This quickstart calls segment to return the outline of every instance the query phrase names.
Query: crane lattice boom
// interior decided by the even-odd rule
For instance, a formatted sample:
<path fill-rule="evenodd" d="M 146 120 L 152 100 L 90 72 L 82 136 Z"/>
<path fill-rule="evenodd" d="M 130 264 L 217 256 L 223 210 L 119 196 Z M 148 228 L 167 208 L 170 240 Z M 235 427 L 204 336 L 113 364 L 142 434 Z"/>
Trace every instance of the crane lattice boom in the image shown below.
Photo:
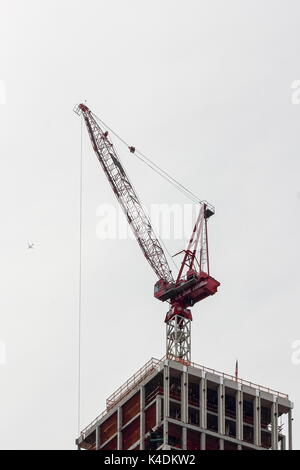
<path fill-rule="evenodd" d="M 113 190 L 123 210 L 139 244 L 146 258 L 159 279 L 163 279 L 172 284 L 174 280 L 169 265 L 161 245 L 152 228 L 151 224 L 131 183 L 122 165 L 114 147 L 108 137 L 108 132 L 102 130 L 89 108 L 85 104 L 80 104 L 73 110 L 78 114 L 83 116 L 93 148 Z M 129 150 L 134 151 L 133 146 Z"/>

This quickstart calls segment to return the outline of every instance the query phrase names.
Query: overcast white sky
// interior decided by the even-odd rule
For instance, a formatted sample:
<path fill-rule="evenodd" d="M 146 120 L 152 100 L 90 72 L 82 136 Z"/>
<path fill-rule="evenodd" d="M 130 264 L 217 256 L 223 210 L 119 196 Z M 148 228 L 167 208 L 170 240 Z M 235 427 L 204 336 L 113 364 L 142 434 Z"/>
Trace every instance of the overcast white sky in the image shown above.
<path fill-rule="evenodd" d="M 0 366 L 0 448 L 5 449 L 72 449 L 77 433 L 77 358 L 80 120 L 72 111 L 74 105 L 83 100 L 111 126 L 195 192 L 216 206 L 216 214 L 210 222 L 211 273 L 222 283 L 218 294 L 194 307 L 192 358 L 195 362 L 233 374 L 236 357 L 240 358 L 240 376 L 287 393 L 295 403 L 294 446 L 300 449 L 300 415 L 298 401 L 300 389 L 300 364 L 292 363 L 292 344 L 300 338 L 299 301 L 299 236 L 300 180 L 299 143 L 300 105 L 292 104 L 292 83 L 300 78 L 300 3 L 292 0 L 217 0 L 194 1 L 88 0 L 32 1 L 2 0 L 0 19 L 0 73 L 2 100 L 0 107 L 0 178 L 1 223 L 0 246 L 0 339 L 2 355 Z M 102 203 L 117 204 L 85 134 L 83 145 L 83 257 L 81 426 L 85 426 L 105 408 L 105 398 L 151 357 L 161 358 L 165 352 L 164 305 L 152 298 L 155 277 L 133 240 L 100 241 L 96 236 L 97 209 Z M 187 200 L 125 151 L 122 160 L 144 204 L 185 204 Z M 184 248 L 185 240 L 165 241 L 172 253 Z M 28 240 L 36 242 L 35 250 L 27 250 Z"/>

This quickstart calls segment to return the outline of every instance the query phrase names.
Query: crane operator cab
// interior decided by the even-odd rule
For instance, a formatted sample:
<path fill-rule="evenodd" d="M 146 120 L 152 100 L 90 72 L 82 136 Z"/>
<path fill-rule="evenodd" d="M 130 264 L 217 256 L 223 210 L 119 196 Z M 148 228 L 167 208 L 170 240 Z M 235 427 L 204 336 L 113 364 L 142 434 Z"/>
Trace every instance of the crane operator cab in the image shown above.
<path fill-rule="evenodd" d="M 157 281 L 154 286 L 154 297 L 155 297 L 160 300 L 164 300 L 163 301 L 165 300 L 166 291 L 172 288 L 172 284 L 167 281 L 163 279 L 161 279 Z"/>

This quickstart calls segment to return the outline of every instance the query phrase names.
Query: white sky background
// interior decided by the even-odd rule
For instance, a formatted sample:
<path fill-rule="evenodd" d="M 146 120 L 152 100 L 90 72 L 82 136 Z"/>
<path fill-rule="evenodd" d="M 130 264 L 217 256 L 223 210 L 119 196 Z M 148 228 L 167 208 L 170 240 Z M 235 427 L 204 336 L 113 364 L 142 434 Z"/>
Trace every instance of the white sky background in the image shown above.
<path fill-rule="evenodd" d="M 80 119 L 71 111 L 76 103 L 86 100 L 92 109 L 124 137 L 195 192 L 216 206 L 216 214 L 210 222 L 211 273 L 222 283 L 218 294 L 193 308 L 192 360 L 231 374 L 239 357 L 240 376 L 289 394 L 295 402 L 294 447 L 300 449 L 300 414 L 297 400 L 300 392 L 300 365 L 292 364 L 292 343 L 300 337 L 299 302 L 299 235 L 300 181 L 299 142 L 300 106 L 291 104 L 291 83 L 300 78 L 299 1 L 254 0 L 202 1 L 20 1 L 2 0 L 0 19 L 0 78 L 6 85 L 6 102 L 0 105 L 0 178 L 1 223 L 0 246 L 0 341 L 5 344 L 6 364 L 0 362 L 0 447 L 4 449 L 73 448 L 77 430 L 77 348 Z M 81 426 L 85 426 L 105 408 L 105 398 L 151 357 L 164 356 L 165 332 L 163 321 L 167 306 L 152 298 L 155 279 L 134 240 L 101 241 L 96 237 L 97 207 L 103 203 L 117 204 L 84 133 L 84 155 L 82 374 Z M 188 203 L 183 196 L 123 150 L 122 160 L 144 203 Z M 173 254 L 183 248 L 186 241 L 165 241 Z M 27 240 L 37 243 L 34 250 L 27 250 Z"/>

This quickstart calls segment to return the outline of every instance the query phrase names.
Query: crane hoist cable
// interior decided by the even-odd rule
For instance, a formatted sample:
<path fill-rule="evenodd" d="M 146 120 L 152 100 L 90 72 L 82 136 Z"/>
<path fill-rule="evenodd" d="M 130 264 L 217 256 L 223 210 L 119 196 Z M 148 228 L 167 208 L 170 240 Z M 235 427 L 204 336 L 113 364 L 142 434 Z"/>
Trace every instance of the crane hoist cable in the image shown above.
<path fill-rule="evenodd" d="M 167 177 L 159 173 L 159 171 L 152 167 L 152 165 L 157 167 L 159 169 L 157 165 L 145 156 L 134 147 L 131 146 L 100 118 L 96 114 L 91 111 L 91 115 L 93 116 L 95 120 L 102 124 L 103 127 L 105 128 L 119 140 L 128 148 L 130 152 L 134 154 L 143 162 L 149 166 L 157 173 L 161 176 L 167 179 Z M 157 238 L 163 246 L 170 259 L 176 270 L 178 270 L 178 266 L 170 252 L 160 236 L 156 234 L 154 230 L 153 230 Z M 199 198 L 193 195 L 193 203 L 199 203 Z M 185 194 L 182 189 L 177 187 L 179 190 Z M 160 171 L 167 175 L 167 173 L 160 169 Z M 147 213 L 145 206 L 143 210 Z M 171 184 L 176 185 L 170 181 L 169 181 Z M 187 193 L 190 191 L 186 189 Z M 146 162 L 147 159 L 150 163 Z M 172 178 L 171 176 L 167 176 L 170 178 Z M 187 196 L 190 198 L 191 200 L 191 196 Z M 149 217 L 149 214 L 146 215 Z M 185 188 L 182 186 L 181 184 L 182 188 Z M 177 184 L 180 185 L 180 183 Z"/>
<path fill-rule="evenodd" d="M 135 153 L 136 150 L 135 147 L 130 146 L 120 137 L 109 127 L 103 123 L 103 121 L 99 118 L 92 112 L 91 113 L 96 121 L 98 121 L 117 138 L 125 145 L 126 145 L 131 153 Z M 170 252 L 165 244 L 162 239 L 156 232 L 152 226 L 152 230 L 156 237 L 164 248 L 166 253 L 169 255 L 170 260 L 176 269 L 177 270 L 178 270 L 178 266 Z M 150 220 L 149 214 L 145 206 L 143 206 L 143 209 L 149 220 Z M 114 151 L 118 154 L 117 150 L 115 148 Z M 127 177 L 130 182 L 130 179 L 128 175 L 127 176 Z M 119 155 L 118 158 L 120 158 Z"/>
<path fill-rule="evenodd" d="M 79 193 L 79 248 L 78 271 L 79 271 L 78 278 L 78 340 L 78 361 L 77 368 L 78 366 L 77 377 L 77 416 L 78 436 L 80 431 L 81 398 L 81 334 L 82 312 L 82 222 L 83 192 L 83 119 L 81 115 L 81 123 L 80 146 L 80 150 Z"/>
<path fill-rule="evenodd" d="M 98 116 L 92 112 L 91 113 L 96 120 L 97 120 L 110 132 L 129 149 L 132 154 L 133 154 L 141 161 L 149 167 L 155 172 L 171 184 L 193 202 L 202 204 L 204 202 L 200 198 L 159 166 L 138 149 L 130 145 Z"/>

